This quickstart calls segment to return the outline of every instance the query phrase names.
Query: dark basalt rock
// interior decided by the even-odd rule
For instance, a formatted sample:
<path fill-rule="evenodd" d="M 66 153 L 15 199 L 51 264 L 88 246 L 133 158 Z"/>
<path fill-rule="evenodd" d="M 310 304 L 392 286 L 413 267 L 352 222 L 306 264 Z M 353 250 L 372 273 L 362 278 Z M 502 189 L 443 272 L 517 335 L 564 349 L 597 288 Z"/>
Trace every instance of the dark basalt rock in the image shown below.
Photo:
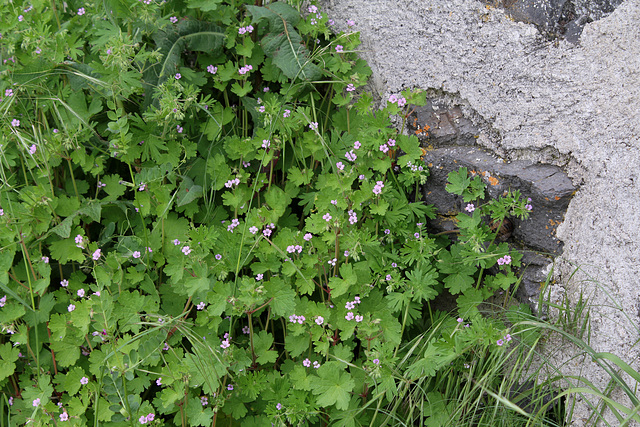
<path fill-rule="evenodd" d="M 534 302 L 539 294 L 541 285 L 546 279 L 549 266 L 555 256 L 562 253 L 562 242 L 556 238 L 556 228 L 562 222 L 570 200 L 576 190 L 571 181 L 559 167 L 524 161 L 507 162 L 477 147 L 471 146 L 450 146 L 427 150 L 424 160 L 430 170 L 430 176 L 423 188 L 426 203 L 433 204 L 441 214 L 429 224 L 437 232 L 455 230 L 455 217 L 459 212 L 463 212 L 466 205 L 461 197 L 446 192 L 447 175 L 452 171 L 456 171 L 461 167 L 467 167 L 471 174 L 479 175 L 487 185 L 488 198 L 496 198 L 511 190 L 520 190 L 522 197 L 531 198 L 532 211 L 529 219 L 523 221 L 510 217 L 513 229 L 506 237 L 507 243 L 524 253 L 523 264 L 526 268 L 522 271 L 523 279 L 517 293 L 521 301 Z"/>
<path fill-rule="evenodd" d="M 543 35 L 549 39 L 554 39 L 560 37 L 574 43 L 578 42 L 580 36 L 585 25 L 601 18 L 611 13 L 621 4 L 623 0 L 480 0 L 491 6 L 503 8 L 508 15 L 515 20 L 535 25 Z"/>

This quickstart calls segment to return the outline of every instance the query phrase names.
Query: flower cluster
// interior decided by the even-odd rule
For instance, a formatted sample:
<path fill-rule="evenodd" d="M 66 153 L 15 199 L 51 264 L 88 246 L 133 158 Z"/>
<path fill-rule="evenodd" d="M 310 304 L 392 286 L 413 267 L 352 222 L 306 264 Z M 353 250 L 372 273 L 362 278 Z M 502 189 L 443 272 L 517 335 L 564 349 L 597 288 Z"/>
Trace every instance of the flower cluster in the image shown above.
<path fill-rule="evenodd" d="M 237 218 L 233 218 L 235 219 L 232 219 L 231 224 L 227 226 L 227 230 L 231 232 L 239 225 L 239 221 Z"/>
<path fill-rule="evenodd" d="M 224 184 L 226 188 L 232 188 L 235 184 L 235 186 L 239 185 L 240 181 L 240 179 L 238 178 L 234 178 L 236 179 L 229 180 Z"/>
<path fill-rule="evenodd" d="M 6 303 L 7 298 L 5 294 L 1 299 L 0 297 L 0 307 L 4 307 Z"/>
<path fill-rule="evenodd" d="M 223 349 L 230 347 L 230 343 L 229 341 L 231 338 L 228 333 L 225 333 L 223 340 L 221 340 L 221 342 L 220 347 Z"/>
<path fill-rule="evenodd" d="M 270 237 L 272 233 L 272 231 L 275 227 L 276 226 L 272 223 L 271 223 L 262 231 L 264 232 L 262 232 L 265 237 Z"/>
<path fill-rule="evenodd" d="M 345 319 L 349 321 L 355 319 L 356 322 L 362 322 L 363 320 L 364 319 L 362 315 L 358 315 L 353 313 L 352 311 L 348 311 L 346 315 L 345 314 Z M 360 297 L 359 296 L 355 296 L 353 301 L 350 301 L 345 304 L 345 309 L 350 310 L 354 310 L 356 306 L 356 305 L 361 303 Z"/>
<path fill-rule="evenodd" d="M 288 253 L 294 253 L 296 252 L 300 254 L 302 252 L 303 248 L 301 245 L 291 245 L 286 248 L 286 249 Z"/>
<path fill-rule="evenodd" d="M 357 214 L 352 210 L 350 210 L 348 211 L 349 217 L 349 221 L 352 225 L 358 222 Z"/>
<path fill-rule="evenodd" d="M 155 415 L 154 413 L 150 413 L 146 416 L 141 416 L 139 419 L 140 424 L 145 424 L 153 421 L 155 417 Z"/>
<path fill-rule="evenodd" d="M 238 32 L 240 35 L 245 34 L 252 33 L 254 29 L 254 27 L 250 25 L 247 26 L 239 28 Z"/>
<path fill-rule="evenodd" d="M 337 258 L 334 258 L 328 261 L 328 265 L 335 266 L 337 262 Z"/>
<path fill-rule="evenodd" d="M 246 65 L 246 66 L 241 67 L 238 72 L 241 75 L 243 75 L 247 73 L 253 69 L 254 68 L 250 65 Z"/>
<path fill-rule="evenodd" d="M 511 258 L 509 255 L 505 255 L 504 257 L 498 259 L 497 261 L 498 265 L 507 265 L 511 263 Z"/>
<path fill-rule="evenodd" d="M 389 102 L 392 103 L 398 103 L 396 104 L 400 107 L 404 107 L 402 106 L 406 105 L 406 100 L 403 96 L 391 95 L 389 98 Z"/>
<path fill-rule="evenodd" d="M 496 343 L 498 346 L 502 346 L 505 342 L 508 342 L 512 340 L 512 336 L 511 338 L 510 334 L 506 334 L 502 339 L 498 339 Z"/>
<path fill-rule="evenodd" d="M 373 189 L 373 193 L 377 195 L 381 194 L 382 190 L 383 187 L 384 189 L 384 185 L 383 181 L 377 181 L 376 184 Z"/>
<path fill-rule="evenodd" d="M 218 69 L 219 68 L 212 65 L 208 65 L 207 67 L 207 71 L 212 74 L 216 74 Z"/>
<path fill-rule="evenodd" d="M 525 205 L 525 209 L 527 209 L 529 211 L 533 210 L 532 209 L 532 205 L 530 204 L 532 200 L 533 199 L 529 198 L 527 200 L 528 203 Z"/>
<path fill-rule="evenodd" d="M 302 315 L 298 316 L 294 314 L 289 316 L 289 320 L 292 324 L 293 323 L 303 324 L 306 319 L 304 315 Z"/>
<path fill-rule="evenodd" d="M 409 161 L 408 163 L 407 161 L 407 166 L 410 168 L 411 172 L 415 172 L 420 171 L 420 172 L 424 170 L 423 166 L 419 166 L 412 164 L 413 163 Z"/>
<path fill-rule="evenodd" d="M 307 358 L 302 362 L 304 367 L 310 367 L 312 363 L 311 363 L 310 359 Z M 318 361 L 314 361 L 313 363 L 313 367 L 316 369 L 318 369 L 320 367 L 320 363 Z"/>

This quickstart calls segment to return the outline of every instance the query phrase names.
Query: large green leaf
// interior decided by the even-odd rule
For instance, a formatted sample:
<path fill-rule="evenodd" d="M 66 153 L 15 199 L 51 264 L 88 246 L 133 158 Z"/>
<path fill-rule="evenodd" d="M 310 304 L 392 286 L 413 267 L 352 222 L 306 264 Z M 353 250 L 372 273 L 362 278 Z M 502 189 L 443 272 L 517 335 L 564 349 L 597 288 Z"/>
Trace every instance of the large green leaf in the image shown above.
<path fill-rule="evenodd" d="M 327 362 L 318 369 L 318 376 L 314 376 L 310 378 L 313 394 L 318 395 L 317 404 L 323 407 L 327 407 L 335 404 L 338 410 L 344 410 L 348 408 L 351 397 L 351 393 L 356 384 L 349 373 L 343 370 L 338 362 Z"/>
<path fill-rule="evenodd" d="M 175 27 L 155 33 L 154 38 L 157 47 L 163 56 L 160 62 L 149 68 L 145 74 L 144 79 L 147 86 L 145 96 L 145 108 L 151 104 L 156 87 L 163 82 L 178 69 L 182 52 L 186 49 L 209 53 L 215 56 L 222 51 L 225 35 L 224 29 L 211 23 L 191 20 L 183 20 Z"/>
<path fill-rule="evenodd" d="M 283 73 L 291 79 L 299 78 L 306 81 L 318 80 L 322 74 L 320 68 L 311 62 L 309 53 L 300 36 L 295 30 L 294 26 L 299 22 L 300 16 L 297 10 L 286 4 L 277 2 L 263 7 L 247 5 L 247 9 L 252 16 L 252 23 L 256 23 L 263 19 L 267 19 L 269 26 L 268 33 L 263 37 L 261 44 L 264 52 Z"/>

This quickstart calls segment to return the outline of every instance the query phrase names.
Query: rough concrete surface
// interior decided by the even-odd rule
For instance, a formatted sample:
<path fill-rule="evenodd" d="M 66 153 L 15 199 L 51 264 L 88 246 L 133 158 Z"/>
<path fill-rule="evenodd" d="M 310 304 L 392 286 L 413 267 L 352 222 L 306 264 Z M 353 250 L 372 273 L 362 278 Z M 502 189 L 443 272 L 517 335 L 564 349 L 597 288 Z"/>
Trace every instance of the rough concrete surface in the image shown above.
<path fill-rule="evenodd" d="M 610 351 L 622 357 L 638 369 L 638 331 L 632 324 L 639 324 L 640 254 L 640 94 L 640 0 L 626 0 L 610 15 L 586 25 L 577 44 L 559 40 L 550 42 L 541 37 L 534 26 L 512 20 L 502 11 L 473 0 L 324 0 L 323 8 L 342 30 L 347 30 L 346 19 L 355 20 L 353 30 L 361 32 L 362 55 L 373 69 L 372 88 L 384 100 L 406 88 L 432 89 L 450 97 L 487 123 L 486 132 L 481 133 L 476 143 L 510 160 L 532 160 L 563 167 L 579 190 L 569 204 L 564 223 L 557 229 L 557 237 L 564 242 L 564 254 L 557 260 L 554 299 L 558 303 L 563 294 L 575 299 L 580 289 L 593 302 L 591 344 L 596 351 Z M 577 358 L 562 365 L 563 373 L 585 375 L 602 388 L 610 378 Z M 583 404 L 574 415 L 573 426 L 585 425 L 590 411 Z M 556 351 L 558 363 L 571 357 Z M 570 277 L 577 265 L 581 271 Z"/>

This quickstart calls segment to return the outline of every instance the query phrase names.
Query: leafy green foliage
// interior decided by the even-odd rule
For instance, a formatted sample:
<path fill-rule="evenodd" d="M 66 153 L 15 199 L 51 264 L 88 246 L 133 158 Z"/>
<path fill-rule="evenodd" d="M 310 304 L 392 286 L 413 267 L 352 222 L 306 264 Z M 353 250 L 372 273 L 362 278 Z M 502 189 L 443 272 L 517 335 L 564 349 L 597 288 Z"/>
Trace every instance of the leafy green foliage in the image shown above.
<path fill-rule="evenodd" d="M 526 217 L 529 210 L 517 191 L 478 207 L 474 214 L 460 213 L 458 242 L 429 234 L 428 221 L 435 218 L 435 209 L 420 200 L 419 186 L 428 180 L 417 138 L 403 135 L 391 126 L 390 115 L 407 117 L 412 106 L 426 103 L 424 91 L 403 91 L 407 105 L 391 102 L 380 111 L 362 89 L 371 70 L 353 54 L 359 42 L 357 33 L 331 33 L 327 16 L 310 6 L 305 17 L 292 5 L 281 2 L 259 5 L 224 1 L 147 2 L 117 0 L 76 8 L 20 1 L 0 5 L 7 26 L 0 41 L 2 106 L 0 173 L 0 390 L 15 404 L 2 406 L 16 425 L 71 421 L 77 425 L 175 424 L 180 425 L 274 425 L 367 424 L 375 420 L 369 409 L 378 398 L 382 414 L 407 390 L 397 374 L 437 378 L 470 353 L 498 348 L 506 327 L 500 321 L 484 322 L 477 307 L 498 290 L 509 290 L 516 282 L 520 256 L 497 242 L 484 217 L 499 221 L 509 216 Z M 484 183 L 464 169 L 451 174 L 448 189 L 468 202 L 484 200 Z M 433 426 L 452 411 L 436 382 L 424 390 L 436 412 L 422 411 Z M 439 314 L 430 303 L 445 292 L 457 296 L 457 315 Z M 409 360 L 407 345 L 435 330 L 417 360 Z M 467 329 L 454 322 L 458 314 L 474 323 Z"/>

